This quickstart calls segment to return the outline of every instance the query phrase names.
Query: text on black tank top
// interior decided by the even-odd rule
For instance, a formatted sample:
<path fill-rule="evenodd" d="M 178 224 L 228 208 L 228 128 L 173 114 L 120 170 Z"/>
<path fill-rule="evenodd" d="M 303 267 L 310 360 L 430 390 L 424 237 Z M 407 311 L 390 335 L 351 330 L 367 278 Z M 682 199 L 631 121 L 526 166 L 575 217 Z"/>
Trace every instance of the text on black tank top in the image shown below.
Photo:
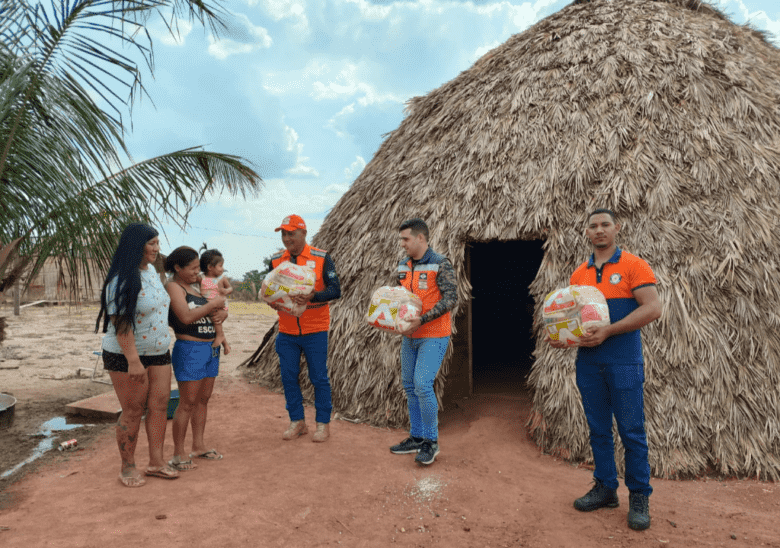
<path fill-rule="evenodd" d="M 173 329 L 175 334 L 182 335 L 186 335 L 201 339 L 208 340 L 214 339 L 216 335 L 215 327 L 208 316 L 203 317 L 190 324 L 185 324 L 181 322 L 171 307 L 169 310 L 169 324 Z M 194 308 L 189 304 L 191 303 L 198 307 L 205 305 L 209 302 L 205 297 L 192 295 L 186 292 L 186 301 L 189 307 Z"/>

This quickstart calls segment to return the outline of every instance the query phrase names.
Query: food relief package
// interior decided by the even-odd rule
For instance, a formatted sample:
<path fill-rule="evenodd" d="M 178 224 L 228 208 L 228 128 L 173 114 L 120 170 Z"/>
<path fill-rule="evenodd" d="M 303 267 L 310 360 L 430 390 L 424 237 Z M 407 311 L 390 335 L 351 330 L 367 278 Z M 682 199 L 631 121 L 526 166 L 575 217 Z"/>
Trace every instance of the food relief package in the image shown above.
<path fill-rule="evenodd" d="M 306 305 L 298 305 L 293 303 L 291 297 L 298 295 L 308 295 L 314 291 L 316 276 L 314 270 L 306 266 L 295 264 L 285 261 L 268 273 L 262 283 L 259 295 L 265 302 L 280 305 L 282 309 L 296 317 L 300 317 L 306 309 Z"/>
<path fill-rule="evenodd" d="M 420 298 L 403 287 L 399 286 L 383 286 L 376 290 L 372 295 L 366 319 L 370 326 L 393 333 L 399 333 L 409 328 L 410 321 L 421 316 L 422 312 L 422 302 Z"/>
<path fill-rule="evenodd" d="M 552 340 L 562 341 L 571 346 L 578 346 L 580 337 L 586 333 L 590 327 L 602 327 L 610 324 L 609 310 L 604 295 L 596 287 L 579 285 L 572 285 L 565 288 L 557 289 L 546 296 L 543 309 L 543 316 L 546 330 Z"/>

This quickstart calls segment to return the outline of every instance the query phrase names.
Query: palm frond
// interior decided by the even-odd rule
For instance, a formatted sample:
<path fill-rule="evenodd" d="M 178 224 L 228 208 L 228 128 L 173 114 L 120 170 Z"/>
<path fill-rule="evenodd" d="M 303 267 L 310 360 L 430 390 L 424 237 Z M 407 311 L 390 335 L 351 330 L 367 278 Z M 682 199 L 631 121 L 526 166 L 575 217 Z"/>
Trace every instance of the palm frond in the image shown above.
<path fill-rule="evenodd" d="M 33 277 L 48 256 L 60 256 L 70 279 L 76 279 L 81 271 L 89 273 L 88 262 L 100 267 L 106 267 L 115 249 L 119 233 L 128 223 L 141 221 L 155 225 L 167 220 L 172 220 L 183 226 L 192 207 L 200 203 L 209 195 L 224 189 L 231 195 L 254 196 L 260 191 L 262 180 L 252 167 L 246 164 L 237 156 L 206 151 L 193 147 L 145 160 L 121 170 L 102 180 L 87 184 L 70 181 L 68 185 L 60 185 L 58 189 L 69 188 L 68 194 L 36 192 L 33 184 L 23 188 L 32 196 L 32 203 L 27 204 L 27 212 L 32 206 L 39 214 L 35 216 L 27 215 L 14 228 L 15 234 L 24 229 L 32 236 L 24 248 L 28 255 L 34 254 L 36 259 L 27 278 Z M 89 175 L 85 172 L 77 181 L 82 181 Z M 9 235 L 3 234 L 2 241 L 8 241 Z M 90 287 L 92 280 L 86 279 L 86 286 Z M 25 205 L 19 202 L 19 210 Z"/>
<path fill-rule="evenodd" d="M 203 24 L 223 27 L 221 3 L 199 0 L 52 0 L 49 7 L 23 0 L 0 0 L 0 209 L 0 242 L 21 238 L 17 252 L 33 265 L 25 275 L 27 281 L 52 253 L 64 257 L 65 269 L 74 273 L 90 259 L 104 265 L 111 257 L 120 229 L 129 221 L 171 219 L 183 225 L 191 208 L 203 201 L 207 194 L 224 190 L 243 197 L 259 192 L 261 177 L 238 156 L 210 152 L 194 147 L 156 157 L 117 171 L 121 152 L 130 157 L 124 143 L 123 109 L 132 105 L 135 92 L 143 90 L 140 67 L 118 49 L 130 47 L 153 69 L 152 41 L 145 27 L 150 16 L 168 9 L 177 17 L 184 11 Z M 106 103 L 106 109 L 98 106 L 94 93 Z M 13 276 L 26 264 L 15 262 Z M 0 285 L 10 281 L 7 270 Z"/>

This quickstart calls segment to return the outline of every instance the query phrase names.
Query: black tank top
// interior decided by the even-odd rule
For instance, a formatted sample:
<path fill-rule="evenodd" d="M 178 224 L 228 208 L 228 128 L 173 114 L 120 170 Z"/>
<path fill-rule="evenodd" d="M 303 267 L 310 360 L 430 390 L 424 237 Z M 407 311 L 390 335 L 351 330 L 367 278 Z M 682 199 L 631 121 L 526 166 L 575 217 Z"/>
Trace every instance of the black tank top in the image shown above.
<path fill-rule="evenodd" d="M 171 307 L 169 310 L 169 324 L 173 329 L 175 334 L 186 335 L 205 340 L 213 340 L 216 336 L 215 328 L 209 317 L 206 316 L 190 324 L 183 324 L 176 315 Z M 187 292 L 186 295 L 186 301 L 188 304 L 193 303 L 197 308 L 208 303 L 208 301 L 205 297 L 193 295 Z"/>

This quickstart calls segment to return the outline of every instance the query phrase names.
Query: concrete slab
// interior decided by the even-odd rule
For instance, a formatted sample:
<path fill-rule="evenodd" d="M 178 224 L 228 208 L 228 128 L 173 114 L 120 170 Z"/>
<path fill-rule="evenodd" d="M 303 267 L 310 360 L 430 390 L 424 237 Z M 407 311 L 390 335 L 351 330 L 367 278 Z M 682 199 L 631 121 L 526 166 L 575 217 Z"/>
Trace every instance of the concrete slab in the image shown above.
<path fill-rule="evenodd" d="M 113 390 L 103 394 L 82 400 L 66 405 L 65 412 L 68 414 L 74 414 L 99 419 L 117 419 L 121 413 L 121 406 L 114 391 Z"/>
<path fill-rule="evenodd" d="M 121 406 L 114 391 L 111 391 L 66 405 L 65 414 L 78 415 L 97 419 L 114 420 L 118 419 L 121 412 Z M 178 390 L 177 385 L 174 380 L 171 385 L 171 390 Z"/>

